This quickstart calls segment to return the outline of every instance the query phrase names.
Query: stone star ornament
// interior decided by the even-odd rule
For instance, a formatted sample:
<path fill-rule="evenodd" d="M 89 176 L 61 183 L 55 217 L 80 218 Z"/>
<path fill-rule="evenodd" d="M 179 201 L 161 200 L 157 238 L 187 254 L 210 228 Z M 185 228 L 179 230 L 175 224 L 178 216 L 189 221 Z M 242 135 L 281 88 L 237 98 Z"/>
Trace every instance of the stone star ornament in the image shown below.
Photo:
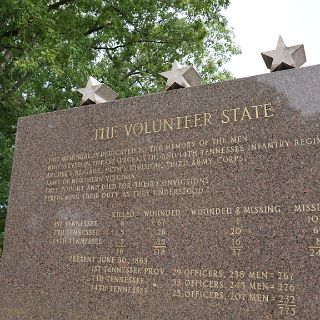
<path fill-rule="evenodd" d="M 78 89 L 77 91 L 81 93 L 83 96 L 80 103 L 80 106 L 92 104 L 95 104 L 109 102 L 114 101 L 118 96 L 118 94 L 106 85 L 103 83 L 101 83 L 93 77 L 91 75 L 88 80 L 87 84 L 85 88 Z"/>
<path fill-rule="evenodd" d="M 197 86 L 201 84 L 201 78 L 198 72 L 194 67 L 193 65 L 186 67 L 181 66 L 176 60 L 172 65 L 172 69 L 169 71 L 163 72 L 159 74 L 164 78 L 167 79 L 166 86 L 165 90 L 172 90 L 181 88 L 185 88 Z"/>
<path fill-rule="evenodd" d="M 301 44 L 288 47 L 285 44 L 283 39 L 280 35 L 279 37 L 276 49 L 274 50 L 261 53 L 261 54 L 268 69 L 272 72 L 300 67 L 302 65 L 306 62 L 306 56 L 305 52 L 304 45 Z"/>

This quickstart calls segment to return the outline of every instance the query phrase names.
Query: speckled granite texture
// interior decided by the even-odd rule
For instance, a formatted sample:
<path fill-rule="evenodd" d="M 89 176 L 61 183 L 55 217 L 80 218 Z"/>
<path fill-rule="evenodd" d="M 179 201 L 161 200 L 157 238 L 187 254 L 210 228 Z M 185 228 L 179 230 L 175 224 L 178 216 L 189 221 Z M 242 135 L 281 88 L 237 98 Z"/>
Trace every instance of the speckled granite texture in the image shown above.
<path fill-rule="evenodd" d="M 320 205 L 319 192 L 320 160 L 320 65 L 198 87 L 167 92 L 23 118 L 19 119 L 11 185 L 5 244 L 0 273 L 0 320 L 121 320 L 125 319 L 172 320 L 278 320 L 320 320 Z"/>

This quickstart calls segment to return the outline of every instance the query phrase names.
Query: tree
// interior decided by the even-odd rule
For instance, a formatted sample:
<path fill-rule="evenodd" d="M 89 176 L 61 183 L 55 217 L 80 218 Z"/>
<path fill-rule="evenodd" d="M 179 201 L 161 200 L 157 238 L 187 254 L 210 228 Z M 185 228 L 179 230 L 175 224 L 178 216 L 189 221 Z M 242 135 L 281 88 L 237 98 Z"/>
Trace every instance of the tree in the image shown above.
<path fill-rule="evenodd" d="M 84 85 L 88 76 L 92 75 L 104 82 L 120 93 L 120 97 L 134 96 L 162 90 L 164 83 L 158 73 L 167 69 L 175 59 L 184 63 L 195 63 L 207 82 L 227 79 L 231 77 L 230 73 L 223 69 L 223 64 L 234 54 L 238 53 L 238 49 L 233 42 L 233 35 L 222 12 L 229 4 L 230 0 L 164 0 L 158 1 L 146 0 L 1 0 L 0 15 L 0 167 L 0 232 L 3 232 L 7 202 L 11 165 L 17 118 L 22 116 L 72 107 L 78 104 L 80 98 L 74 89 Z"/>

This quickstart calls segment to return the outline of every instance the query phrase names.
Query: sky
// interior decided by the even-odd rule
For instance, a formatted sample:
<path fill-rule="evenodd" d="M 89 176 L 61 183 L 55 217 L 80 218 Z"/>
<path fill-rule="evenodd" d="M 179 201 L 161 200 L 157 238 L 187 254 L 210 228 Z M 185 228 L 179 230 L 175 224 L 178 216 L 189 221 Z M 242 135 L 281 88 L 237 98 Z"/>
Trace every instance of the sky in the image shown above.
<path fill-rule="evenodd" d="M 231 0 L 231 4 L 226 11 L 225 15 L 234 31 L 236 43 L 241 47 L 242 54 L 234 57 L 225 66 L 236 78 L 240 78 L 269 72 L 265 65 L 260 52 L 275 50 L 279 35 L 283 37 L 285 44 L 289 46 L 300 44 L 304 44 L 306 53 L 307 62 L 302 66 L 320 64 L 320 0 Z"/>

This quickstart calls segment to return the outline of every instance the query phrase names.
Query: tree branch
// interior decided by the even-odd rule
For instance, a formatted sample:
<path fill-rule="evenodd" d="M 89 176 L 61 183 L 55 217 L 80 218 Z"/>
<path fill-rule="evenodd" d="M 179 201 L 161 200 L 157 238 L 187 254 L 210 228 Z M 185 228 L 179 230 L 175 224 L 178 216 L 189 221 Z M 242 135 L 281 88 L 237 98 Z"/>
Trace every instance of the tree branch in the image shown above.
<path fill-rule="evenodd" d="M 8 31 L 1 35 L 1 38 L 9 37 L 13 37 L 17 35 L 18 35 L 19 31 L 20 30 L 16 29 L 14 30 Z"/>
<path fill-rule="evenodd" d="M 122 77 L 122 81 L 123 81 L 132 76 L 132 75 L 136 75 L 141 74 L 141 70 L 139 70 L 147 64 L 145 63 L 140 64 L 142 63 L 138 64 L 140 65 L 135 66 L 135 68 L 134 68 L 125 75 Z"/>
<path fill-rule="evenodd" d="M 114 10 L 121 18 L 134 27 L 135 31 L 136 29 L 136 27 L 133 22 L 128 19 L 125 13 L 118 8 L 113 5 L 107 5 L 104 9 L 104 10 L 109 9 Z M 110 24 L 100 25 L 97 24 L 83 34 L 86 36 L 87 36 L 93 33 L 101 30 L 111 24 L 109 23 Z M 60 2 L 65 1 L 73 1 L 71 0 L 60 0 Z"/>
<path fill-rule="evenodd" d="M 122 44 L 124 45 L 120 45 L 113 47 L 97 46 L 97 47 L 95 46 L 91 48 L 95 50 L 100 50 L 113 51 L 117 49 L 125 47 L 128 44 Z"/>
<path fill-rule="evenodd" d="M 93 49 L 98 50 L 104 50 L 111 51 L 116 50 L 120 48 L 123 48 L 129 45 L 137 43 L 147 43 L 164 44 L 168 44 L 169 42 L 170 41 L 152 40 L 138 40 L 136 41 L 128 42 L 124 44 L 113 47 L 109 47 L 101 46 L 93 47 Z"/>
<path fill-rule="evenodd" d="M 30 75 L 30 73 L 26 73 L 20 80 L 16 81 L 12 88 L 5 93 L 1 98 L 0 96 L 0 102 L 2 103 L 4 102 L 12 96 L 12 94 L 14 94 L 27 80 Z"/>
<path fill-rule="evenodd" d="M 105 26 L 96 26 L 94 27 L 93 27 L 84 33 L 85 36 L 87 36 L 93 33 L 101 30 L 105 28 Z"/>
<path fill-rule="evenodd" d="M 74 1 L 75 0 L 61 0 L 48 6 L 48 10 L 55 10 L 59 9 L 59 7 L 63 5 L 68 4 Z"/>

